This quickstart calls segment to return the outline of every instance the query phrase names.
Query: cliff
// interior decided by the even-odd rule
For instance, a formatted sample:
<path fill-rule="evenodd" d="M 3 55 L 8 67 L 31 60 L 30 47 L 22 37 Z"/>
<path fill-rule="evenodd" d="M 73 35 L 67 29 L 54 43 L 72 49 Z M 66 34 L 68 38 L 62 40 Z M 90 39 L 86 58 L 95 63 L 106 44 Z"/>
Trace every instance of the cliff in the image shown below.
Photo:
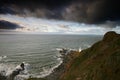
<path fill-rule="evenodd" d="M 64 57 L 64 59 L 63 64 L 62 64 L 56 69 L 55 70 L 50 76 L 46 77 L 45 80 L 116 80 L 120 80 L 120 35 L 112 31 L 110 31 L 105 34 L 102 40 L 96 43 L 89 48 L 81 51 L 80 53 L 78 52 L 73 52 Z M 44 80 L 44 79 L 32 79 L 32 78 L 28 80 Z"/>
<path fill-rule="evenodd" d="M 70 66 L 62 75 L 60 79 L 61 80 L 120 80 L 120 35 L 112 31 L 111 31 L 109 32 L 108 32 L 104 35 L 103 40 L 100 41 L 94 44 L 94 45 L 87 49 L 82 51 L 77 58 L 75 58 L 72 62 Z"/>

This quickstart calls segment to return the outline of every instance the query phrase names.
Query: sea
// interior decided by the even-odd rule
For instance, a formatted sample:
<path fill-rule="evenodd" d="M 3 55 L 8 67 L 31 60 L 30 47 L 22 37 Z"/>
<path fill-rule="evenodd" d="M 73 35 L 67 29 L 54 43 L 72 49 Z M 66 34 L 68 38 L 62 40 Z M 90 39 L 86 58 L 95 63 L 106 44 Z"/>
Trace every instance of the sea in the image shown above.
<path fill-rule="evenodd" d="M 68 35 L 60 34 L 62 35 L 56 34 L 19 34 L 0 34 L 0 73 L 4 74 L 5 75 L 9 74 L 12 70 L 14 70 L 17 65 L 19 65 L 24 62 L 26 67 L 25 66 L 25 71 L 17 76 L 16 79 L 17 80 L 22 80 L 23 78 L 34 77 L 44 77 L 52 73 L 52 71 L 56 68 L 62 63 L 62 59 L 58 56 L 62 56 L 61 55 L 58 50 L 58 49 L 63 48 L 74 49 L 78 50 L 81 49 L 85 49 L 89 47 L 96 42 L 102 39 L 102 35 Z M 2 73 L 3 72 L 5 73 Z"/>

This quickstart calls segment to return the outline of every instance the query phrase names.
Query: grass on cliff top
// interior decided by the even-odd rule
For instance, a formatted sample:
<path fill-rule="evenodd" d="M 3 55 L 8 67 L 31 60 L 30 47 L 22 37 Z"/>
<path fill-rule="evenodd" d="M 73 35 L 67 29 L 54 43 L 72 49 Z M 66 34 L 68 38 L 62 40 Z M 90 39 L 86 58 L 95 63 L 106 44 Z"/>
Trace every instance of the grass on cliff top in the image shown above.
<path fill-rule="evenodd" d="M 115 38 L 111 41 L 109 41 L 110 37 L 109 39 L 107 37 L 107 41 L 105 41 L 103 40 L 96 43 L 90 48 L 87 49 L 82 51 L 80 55 L 72 61 L 72 64 L 71 64 L 69 69 L 62 75 L 61 80 L 120 80 L 120 36 L 118 37 L 113 37 L 111 38 Z"/>
<path fill-rule="evenodd" d="M 69 65 L 68 69 L 62 74 L 64 75 L 61 75 L 60 80 L 120 80 L 120 35 L 117 35 L 117 34 L 113 32 L 111 35 L 111 33 L 104 36 L 103 40 L 100 41 L 96 43 L 91 47 L 87 49 L 82 51 L 78 56 L 79 57 L 73 58 L 73 59 Z M 40 79 L 30 78 L 32 79 L 27 79 L 30 80 L 46 80 L 44 79 Z"/>

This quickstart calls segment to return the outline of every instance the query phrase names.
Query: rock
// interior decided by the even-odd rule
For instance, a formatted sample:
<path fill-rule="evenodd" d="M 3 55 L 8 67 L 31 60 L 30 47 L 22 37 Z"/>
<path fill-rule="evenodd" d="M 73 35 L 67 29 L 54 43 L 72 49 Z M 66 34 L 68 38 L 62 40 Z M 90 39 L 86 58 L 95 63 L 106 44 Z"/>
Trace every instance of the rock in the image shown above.
<path fill-rule="evenodd" d="M 109 31 L 111 32 L 108 32 L 104 35 L 103 40 L 103 41 L 108 42 L 114 41 L 115 40 L 119 38 L 120 38 L 120 35 L 113 31 Z"/>
<path fill-rule="evenodd" d="M 78 52 L 74 52 L 65 56 L 64 57 L 63 63 L 57 68 L 54 71 L 51 75 L 47 76 L 45 80 L 120 80 L 120 35 L 115 32 L 111 31 L 109 32 L 108 32 L 104 35 L 103 40 L 99 41 L 94 44 L 89 48 L 81 51 L 80 53 Z M 31 80 L 42 80 L 40 79 L 28 79 Z"/>
<path fill-rule="evenodd" d="M 119 73 L 120 75 L 120 63 L 119 65 L 120 59 L 120 35 L 115 32 L 111 31 L 109 32 L 108 32 L 104 35 L 103 40 L 99 41 L 94 44 L 89 48 L 81 51 L 81 52 L 78 57 L 75 58 L 71 63 L 71 64 L 68 69 L 66 69 L 64 73 L 61 76 L 60 80 L 120 80 Z"/>

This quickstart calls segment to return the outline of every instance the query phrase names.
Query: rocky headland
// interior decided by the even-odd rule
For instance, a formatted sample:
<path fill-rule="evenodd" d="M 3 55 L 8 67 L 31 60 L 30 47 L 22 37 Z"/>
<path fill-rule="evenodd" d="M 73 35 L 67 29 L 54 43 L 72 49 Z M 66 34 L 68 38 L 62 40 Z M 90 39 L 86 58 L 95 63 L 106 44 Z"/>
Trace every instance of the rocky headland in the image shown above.
<path fill-rule="evenodd" d="M 104 35 L 102 40 L 97 42 L 91 46 L 91 47 L 81 51 L 81 52 L 74 51 L 69 54 L 68 55 L 63 57 L 63 63 L 57 68 L 53 71 L 53 73 L 43 79 L 42 77 L 41 79 L 35 78 L 31 78 L 27 80 L 120 80 L 120 34 L 116 34 L 118 33 L 111 31 L 109 32 L 108 32 Z"/>

